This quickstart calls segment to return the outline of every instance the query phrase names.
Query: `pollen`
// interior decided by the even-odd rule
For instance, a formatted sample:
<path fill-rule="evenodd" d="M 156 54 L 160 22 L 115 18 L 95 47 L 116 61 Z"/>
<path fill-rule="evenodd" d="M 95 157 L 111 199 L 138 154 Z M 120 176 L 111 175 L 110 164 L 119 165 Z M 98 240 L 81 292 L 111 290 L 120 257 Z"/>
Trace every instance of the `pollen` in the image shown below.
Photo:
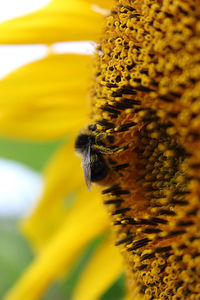
<path fill-rule="evenodd" d="M 95 78 L 91 100 L 92 109 L 90 121 L 94 129 L 92 133 L 108 152 L 102 154 L 109 169 L 109 173 L 102 183 L 102 197 L 111 219 L 116 236 L 116 242 L 124 257 L 128 286 L 132 300 L 147 299 L 200 299 L 200 116 L 200 7 L 197 0 L 118 0 L 107 18 L 95 57 Z"/>

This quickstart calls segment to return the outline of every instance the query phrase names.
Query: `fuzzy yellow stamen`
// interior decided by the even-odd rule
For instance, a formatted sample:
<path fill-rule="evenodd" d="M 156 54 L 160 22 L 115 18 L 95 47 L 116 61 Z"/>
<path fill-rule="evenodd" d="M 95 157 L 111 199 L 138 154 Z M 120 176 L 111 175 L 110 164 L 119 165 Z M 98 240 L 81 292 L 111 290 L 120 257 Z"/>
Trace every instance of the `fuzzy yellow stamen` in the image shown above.
<path fill-rule="evenodd" d="M 200 120 L 199 116 L 200 108 L 200 6 L 196 0 L 118 0 L 106 22 L 104 33 L 99 45 L 96 57 L 96 78 L 93 90 L 91 124 L 88 135 L 92 135 L 91 144 L 98 159 L 103 158 L 109 169 L 108 174 L 99 182 L 107 187 L 103 191 L 103 198 L 110 214 L 116 231 L 117 243 L 121 248 L 126 262 L 128 283 L 131 299 L 199 299 L 200 295 L 200 194 Z M 94 144 L 104 147 L 104 152 L 98 151 Z M 121 151 L 114 151 L 120 147 Z"/>

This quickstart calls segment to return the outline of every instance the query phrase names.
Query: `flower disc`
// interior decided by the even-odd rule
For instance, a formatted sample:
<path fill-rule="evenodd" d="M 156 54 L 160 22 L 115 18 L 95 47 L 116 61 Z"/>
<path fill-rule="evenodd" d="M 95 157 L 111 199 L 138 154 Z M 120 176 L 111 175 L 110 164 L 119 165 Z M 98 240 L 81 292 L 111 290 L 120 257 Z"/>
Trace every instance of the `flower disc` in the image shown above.
<path fill-rule="evenodd" d="M 106 21 L 104 32 L 96 53 L 95 82 L 92 94 L 92 109 L 89 132 L 93 137 L 93 146 L 102 155 L 109 169 L 108 173 L 99 183 L 105 186 L 103 193 L 104 202 L 111 216 L 116 231 L 117 243 L 121 248 L 125 260 L 129 290 L 132 299 L 199 299 L 200 295 L 200 198 L 200 119 L 199 115 L 200 109 L 200 7 L 196 0 L 134 0 L 119 0 Z"/>

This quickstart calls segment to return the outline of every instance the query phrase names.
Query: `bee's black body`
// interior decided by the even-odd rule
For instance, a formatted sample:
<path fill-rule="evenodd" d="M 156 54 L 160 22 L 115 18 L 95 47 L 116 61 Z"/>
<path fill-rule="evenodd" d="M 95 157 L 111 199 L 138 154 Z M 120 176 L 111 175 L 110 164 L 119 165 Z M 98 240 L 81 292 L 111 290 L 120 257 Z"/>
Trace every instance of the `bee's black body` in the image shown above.
<path fill-rule="evenodd" d="M 75 147 L 76 151 L 80 153 L 82 157 L 83 166 L 85 179 L 88 186 L 89 188 L 90 186 L 90 182 L 96 182 L 104 179 L 108 173 L 109 169 L 99 149 L 92 146 L 96 145 L 95 141 L 95 137 L 91 134 L 80 134 L 77 138 L 75 143 Z"/>

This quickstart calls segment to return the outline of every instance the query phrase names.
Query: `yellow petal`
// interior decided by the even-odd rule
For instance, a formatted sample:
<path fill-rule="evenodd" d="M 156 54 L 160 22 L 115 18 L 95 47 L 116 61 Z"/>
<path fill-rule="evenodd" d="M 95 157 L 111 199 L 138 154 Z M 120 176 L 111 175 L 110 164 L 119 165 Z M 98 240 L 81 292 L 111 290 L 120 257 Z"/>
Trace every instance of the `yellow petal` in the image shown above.
<path fill-rule="evenodd" d="M 91 76 L 91 57 L 87 55 L 65 54 L 61 55 L 51 55 L 43 59 L 20 68 L 9 75 L 0 81 L 0 134 L 18 138 L 40 140 L 48 140 L 62 137 L 68 134 L 76 134 L 78 130 L 86 124 L 88 117 L 88 109 L 87 100 L 88 88 Z"/>
<path fill-rule="evenodd" d="M 121 255 L 118 248 L 114 246 L 114 240 L 109 238 L 103 243 L 95 253 L 93 257 L 89 262 L 86 268 L 82 274 L 77 287 L 76 288 L 73 300 L 96 300 L 100 298 L 105 292 L 117 279 L 123 272 Z"/>
<path fill-rule="evenodd" d="M 93 194 L 93 198 L 88 199 L 88 194 L 84 193 L 80 194 L 81 199 L 77 202 L 80 203 L 71 211 L 62 227 L 46 246 L 41 253 L 25 272 L 23 274 L 21 278 L 9 293 L 5 296 L 4 300 L 35 300 L 40 298 L 53 281 L 61 275 L 73 262 L 82 249 L 93 239 L 104 231 L 105 231 L 108 226 L 108 222 L 106 214 L 100 203 L 100 194 L 99 190 L 94 189 Z"/>
<path fill-rule="evenodd" d="M 126 295 L 123 299 L 124 300 L 131 300 L 132 299 L 130 295 Z M 140 300 L 137 298 L 135 298 L 135 300 Z"/>
<path fill-rule="evenodd" d="M 104 8 L 111 9 L 114 3 L 114 1 L 112 0 L 84 0 L 84 1 L 92 4 L 93 5 L 97 5 L 102 8 Z"/>
<path fill-rule="evenodd" d="M 81 0 L 72 0 L 68 1 L 64 0 L 53 0 L 45 7 L 37 11 L 22 17 L 6 21 L 0 24 L 0 44 L 25 44 L 44 43 L 49 44 L 57 42 L 66 41 L 96 40 L 97 40 L 100 33 L 102 20 L 103 20 L 103 15 L 93 10 L 89 2 Z"/>
<path fill-rule="evenodd" d="M 74 155 L 74 139 L 63 145 L 55 154 L 47 166 L 44 173 L 44 187 L 37 207 L 31 216 L 22 221 L 21 226 L 22 231 L 31 242 L 35 249 L 41 250 L 47 242 L 61 225 L 62 225 L 66 217 L 75 204 L 76 205 L 75 199 L 80 192 L 88 193 L 88 199 L 94 196 L 88 191 L 85 185 L 80 164 L 80 159 Z"/>

